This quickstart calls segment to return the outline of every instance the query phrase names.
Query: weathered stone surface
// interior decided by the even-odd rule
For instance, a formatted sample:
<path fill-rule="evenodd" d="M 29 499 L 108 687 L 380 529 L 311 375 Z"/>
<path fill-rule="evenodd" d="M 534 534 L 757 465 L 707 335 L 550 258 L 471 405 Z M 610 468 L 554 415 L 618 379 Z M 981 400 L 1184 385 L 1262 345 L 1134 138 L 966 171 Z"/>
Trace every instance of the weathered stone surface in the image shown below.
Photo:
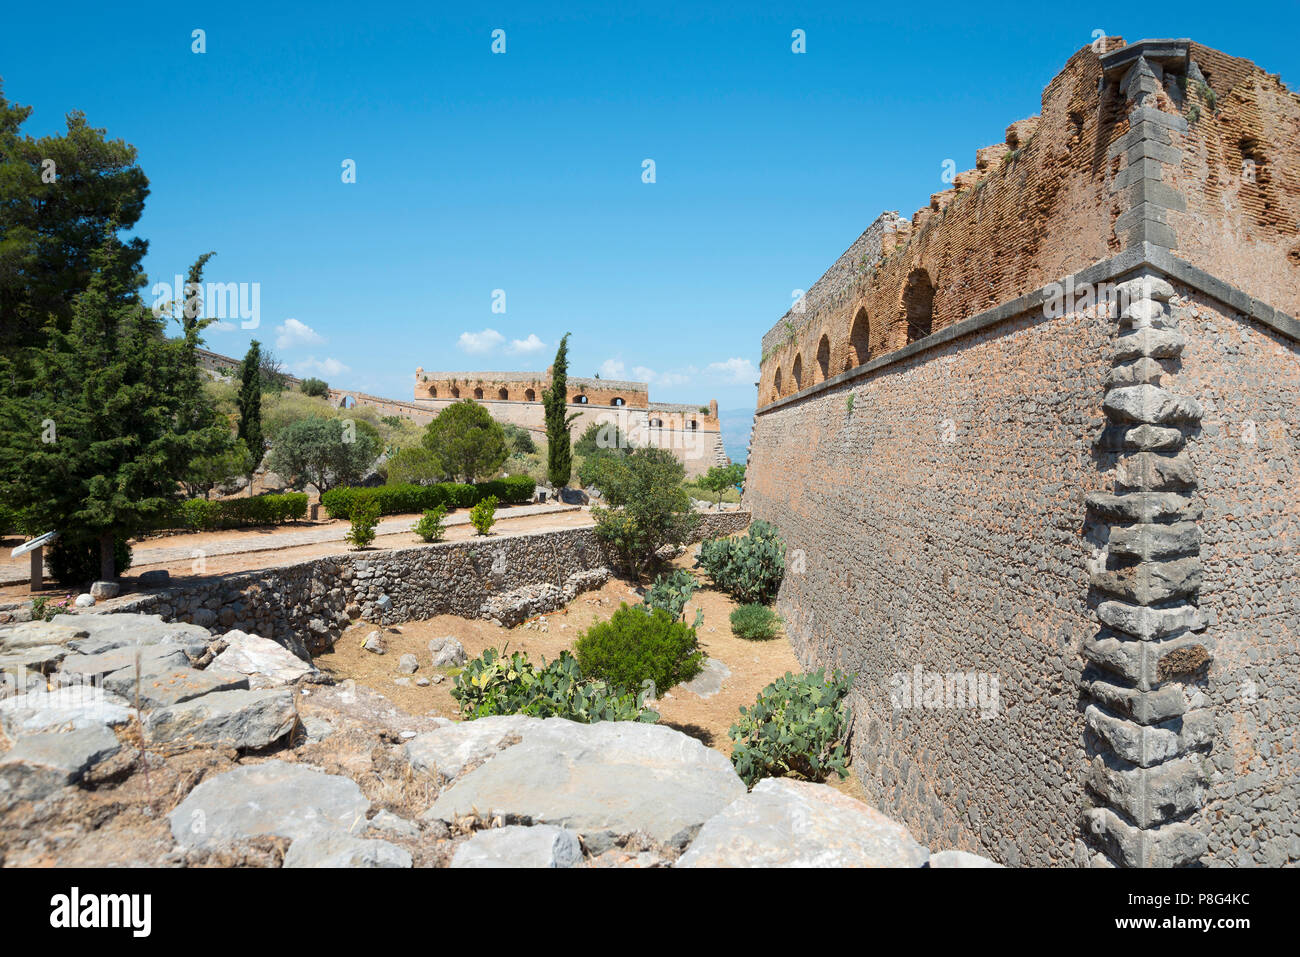
<path fill-rule="evenodd" d="M 984 857 L 961 850 L 944 850 L 930 856 L 928 866 L 932 869 L 955 868 L 962 869 L 1000 868 L 1004 866 Z"/>
<path fill-rule="evenodd" d="M 1197 484 L 1195 467 L 1185 451 L 1174 455 L 1168 455 L 1151 452 L 1138 452 L 1122 456 L 1116 464 L 1116 484 L 1119 491 L 1135 490 L 1148 491 L 1183 491 L 1195 488 Z"/>
<path fill-rule="evenodd" d="M 479 609 L 478 617 L 497 621 L 506 626 L 513 626 L 533 616 L 557 609 L 572 601 L 579 593 L 599 587 L 610 578 L 609 568 L 603 567 L 578 571 L 568 575 L 562 588 L 550 582 L 541 582 L 488 596 Z"/>
<path fill-rule="evenodd" d="M 73 729 L 107 725 L 114 726 L 124 724 L 133 716 L 134 711 L 126 700 L 96 688 L 80 686 L 68 686 L 45 691 L 30 692 L 0 701 L 0 723 L 9 736 L 69 728 Z"/>
<path fill-rule="evenodd" d="M 116 736 L 105 725 L 90 725 L 67 732 L 47 732 L 20 736 L 14 747 L 0 756 L 0 807 L 12 800 L 38 800 L 58 789 L 78 781 L 92 767 L 117 753 L 121 746 Z"/>
<path fill-rule="evenodd" d="M 1191 632 L 1163 638 L 1137 639 L 1120 632 L 1105 632 L 1098 636 L 1085 640 L 1082 651 L 1086 659 L 1102 668 L 1131 682 L 1139 690 L 1148 690 L 1173 677 L 1185 678 L 1201 671 L 1211 658 L 1209 644 L 1205 638 Z"/>
<path fill-rule="evenodd" d="M 419 825 L 415 822 L 400 817 L 387 810 L 382 810 L 366 823 L 365 834 L 382 834 L 402 838 L 413 839 L 418 838 L 420 831 Z"/>
<path fill-rule="evenodd" d="M 399 673 L 405 675 L 411 675 L 418 671 L 419 665 L 418 659 L 414 654 L 406 653 L 401 656 L 399 660 L 398 669 Z"/>
<path fill-rule="evenodd" d="M 1165 822 L 1200 807 L 1204 802 L 1208 777 L 1203 757 L 1194 753 L 1150 767 L 1134 767 L 1110 755 L 1103 754 L 1094 757 L 1088 781 L 1089 787 L 1112 807 L 1123 811 L 1141 828 Z"/>
<path fill-rule="evenodd" d="M 363 826 L 369 802 L 352 779 L 281 761 L 271 761 L 241 767 L 201 782 L 168 816 L 174 840 L 187 847 L 224 843 L 246 837 L 268 834 L 297 839 L 328 831 L 350 832 Z"/>
<path fill-rule="evenodd" d="M 44 673 L 52 671 L 58 663 L 68 655 L 68 649 L 62 645 L 31 646 L 7 654 L 0 654 L 0 671 L 12 672 L 22 669 Z"/>
<path fill-rule="evenodd" d="M 1123 820 L 1110 808 L 1100 807 L 1086 810 L 1084 816 L 1087 830 L 1116 862 L 1127 867 L 1165 868 L 1183 866 L 1198 861 L 1207 850 L 1206 836 L 1187 822 L 1176 822 L 1145 830 L 1137 828 Z"/>
<path fill-rule="evenodd" d="M 1117 420 L 1157 425 L 1166 425 L 1189 422 L 1199 422 L 1203 413 L 1200 404 L 1193 399 L 1176 395 L 1154 385 L 1144 384 L 1114 388 L 1108 391 L 1103 400 L 1103 408 Z"/>
<path fill-rule="evenodd" d="M 74 639 L 87 637 L 88 633 L 85 629 L 78 627 L 79 617 L 71 616 L 56 616 L 55 621 L 28 621 L 0 630 L 0 654 L 11 654 L 27 649 L 39 647 L 61 646 Z"/>
<path fill-rule="evenodd" d="M 1150 561 L 1115 569 L 1099 571 L 1092 576 L 1092 583 L 1095 587 L 1132 603 L 1146 605 L 1168 602 L 1193 595 L 1199 590 L 1202 579 L 1202 567 L 1198 557 L 1188 557 L 1164 561 Z"/>
<path fill-rule="evenodd" d="M 1104 601 L 1098 605 L 1097 614 L 1101 621 L 1112 628 L 1144 639 L 1169 635 L 1185 630 L 1199 630 L 1205 626 L 1195 605 L 1179 604 L 1166 607 L 1152 607 L 1116 601 Z"/>
<path fill-rule="evenodd" d="M 382 655 L 386 653 L 387 647 L 380 631 L 376 630 L 370 632 L 362 646 L 364 650 L 375 654 Z"/>
<path fill-rule="evenodd" d="M 90 608 L 94 606 L 96 602 L 94 597 L 88 593 L 83 593 L 78 595 L 74 601 L 74 607 L 79 608 Z"/>
<path fill-rule="evenodd" d="M 1117 526 L 1111 529 L 1108 547 L 1111 553 L 1144 561 L 1164 559 L 1197 554 L 1201 545 L 1200 526 L 1192 521 L 1171 524 L 1143 523 L 1127 526 Z"/>
<path fill-rule="evenodd" d="M 1084 713 L 1089 729 L 1103 739 L 1118 757 L 1140 767 L 1148 768 L 1193 749 L 1206 745 L 1212 740 L 1214 731 L 1213 716 L 1209 709 L 1197 709 L 1177 718 L 1151 726 L 1142 725 L 1111 715 L 1095 705 L 1089 705 Z"/>
<path fill-rule="evenodd" d="M 416 736 L 404 745 L 406 758 L 416 771 L 436 776 L 441 781 L 448 781 L 458 777 L 467 766 L 480 763 L 521 738 L 524 729 L 540 723 L 538 719 L 514 715 L 488 717 L 457 723 Z"/>
<path fill-rule="evenodd" d="M 1143 327 L 1119 336 L 1116 342 L 1115 357 L 1117 361 L 1124 361 L 1141 357 L 1160 358 L 1177 358 L 1186 346 L 1186 337 L 1177 331 L 1150 327 Z"/>
<path fill-rule="evenodd" d="M 906 828 L 863 803 L 847 797 L 829 786 L 768 777 L 707 822 L 678 862 L 677 867 L 916 867 L 925 864 L 929 852 L 912 838 Z"/>
<path fill-rule="evenodd" d="M 702 671 L 696 677 L 680 686 L 680 690 L 692 693 L 703 699 L 711 698 L 721 690 L 725 681 L 731 674 L 731 670 L 721 660 L 714 658 L 709 658 L 705 661 Z"/>
<path fill-rule="evenodd" d="M 300 658 L 281 645 L 267 638 L 233 629 L 220 636 L 228 645 L 212 662 L 210 668 L 247 675 L 249 687 L 255 689 L 280 687 L 319 673 L 313 664 Z"/>
<path fill-rule="evenodd" d="M 95 653 L 114 649 L 146 645 L 178 646 L 193 657 L 201 656 L 212 638 L 206 628 L 184 622 L 166 622 L 157 614 L 121 613 L 95 613 L 77 616 L 75 627 L 87 632 L 88 637 L 69 646 L 83 653 Z"/>
<path fill-rule="evenodd" d="M 313 832 L 295 839 L 284 856 L 283 868 L 410 868 L 414 864 L 410 853 L 382 839 L 363 839 L 338 830 L 329 829 Z"/>
<path fill-rule="evenodd" d="M 141 573 L 136 580 L 136 584 L 142 588 L 152 588 L 161 587 L 168 584 L 170 579 L 170 572 L 166 569 L 153 569 Z"/>
<path fill-rule="evenodd" d="M 137 701 L 142 708 L 166 708 L 214 692 L 245 690 L 249 687 L 248 679 L 243 675 L 207 670 L 203 671 L 188 667 L 176 667 L 145 674 L 137 681 L 135 668 L 123 668 L 104 677 L 103 686 L 109 691 L 120 696 L 134 705 Z"/>
<path fill-rule="evenodd" d="M 144 718 L 149 741 L 160 743 L 186 743 L 243 748 L 261 748 L 281 738 L 291 730 L 296 720 L 293 692 L 289 689 L 217 691 L 173 706 L 152 711 Z"/>
<path fill-rule="evenodd" d="M 1144 523 L 1167 523 L 1200 518 L 1202 509 L 1189 496 L 1170 492 L 1130 492 L 1125 494 L 1093 493 L 1086 497 L 1087 506 L 1108 521 Z"/>
<path fill-rule="evenodd" d="M 500 828 L 479 831 L 457 848 L 450 865 L 454 868 L 566 868 L 576 866 L 582 862 L 582 850 L 577 835 L 567 829 L 550 825 L 541 824 L 533 826 L 512 825 Z"/>
<path fill-rule="evenodd" d="M 1092 679 L 1085 676 L 1081 688 L 1114 714 L 1145 724 L 1155 724 L 1181 715 L 1188 709 L 1183 690 L 1180 686 L 1169 686 L 1150 691 L 1145 691 L 1113 684 L 1110 680 Z"/>
<path fill-rule="evenodd" d="M 461 642 L 449 635 L 431 640 L 428 645 L 432 658 L 432 666 L 436 668 L 443 667 L 457 667 L 466 663 L 468 656 Z"/>
<path fill-rule="evenodd" d="M 139 672 L 142 677 L 149 677 L 179 668 L 188 667 L 189 659 L 181 647 L 174 645 L 149 645 L 140 647 L 121 647 L 95 654 L 79 654 L 67 656 L 60 669 L 64 674 L 75 674 L 88 679 L 100 679 L 110 674 L 128 669 L 135 672 L 138 662 Z"/>
<path fill-rule="evenodd" d="M 668 727 L 631 722 L 600 722 L 589 726 L 552 717 L 524 730 L 523 741 L 499 753 L 444 791 L 431 809 L 431 814 L 448 822 L 475 813 L 567 827 L 579 833 L 594 854 L 611 846 L 617 836 L 638 831 L 663 844 L 685 845 L 708 818 L 745 793 L 745 787 L 724 755 Z"/>

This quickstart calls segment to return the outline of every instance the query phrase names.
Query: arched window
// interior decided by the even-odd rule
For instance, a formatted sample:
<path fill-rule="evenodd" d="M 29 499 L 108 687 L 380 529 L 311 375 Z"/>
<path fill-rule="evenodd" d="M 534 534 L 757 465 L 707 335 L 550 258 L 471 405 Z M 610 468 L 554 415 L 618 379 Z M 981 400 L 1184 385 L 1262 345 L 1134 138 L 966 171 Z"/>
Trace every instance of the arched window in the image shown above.
<path fill-rule="evenodd" d="M 848 353 L 845 370 L 864 364 L 869 360 L 869 319 L 865 307 L 858 309 L 850 329 Z"/>
<path fill-rule="evenodd" d="M 662 429 L 663 427 L 663 420 L 656 418 L 649 421 L 649 425 L 651 428 Z"/>
<path fill-rule="evenodd" d="M 907 325 L 907 342 L 911 343 L 931 334 L 933 321 L 933 303 L 935 288 L 926 269 L 917 268 L 909 274 L 903 293 L 902 301 Z"/>
<path fill-rule="evenodd" d="M 508 390 L 505 388 L 500 388 L 498 391 L 498 400 L 509 400 Z"/>
<path fill-rule="evenodd" d="M 792 368 L 792 379 L 794 392 L 798 392 L 802 387 L 802 363 L 801 354 L 795 358 Z"/>
<path fill-rule="evenodd" d="M 437 390 L 436 386 L 430 386 L 428 390 L 430 397 L 437 397 Z"/>
<path fill-rule="evenodd" d="M 817 381 L 823 381 L 830 376 L 830 342 L 828 336 L 823 334 L 819 342 L 816 356 L 817 366 Z"/>
<path fill-rule="evenodd" d="M 483 399 L 484 395 L 482 388 L 475 388 L 473 393 L 474 399 Z"/>
<path fill-rule="evenodd" d="M 625 400 L 621 397 L 614 397 L 611 401 L 611 406 L 620 407 L 625 405 Z"/>
<path fill-rule="evenodd" d="M 588 397 L 583 394 L 578 394 L 573 397 L 573 404 L 588 404 Z"/>
<path fill-rule="evenodd" d="M 536 401 L 536 394 L 534 390 L 530 388 L 525 391 L 525 401 L 532 402 Z"/>
<path fill-rule="evenodd" d="M 780 398 L 782 395 L 782 370 L 778 367 L 774 375 L 773 396 L 773 400 Z"/>
<path fill-rule="evenodd" d="M 452 397 L 458 399 L 460 398 L 460 391 L 458 387 L 453 387 L 451 391 Z"/>

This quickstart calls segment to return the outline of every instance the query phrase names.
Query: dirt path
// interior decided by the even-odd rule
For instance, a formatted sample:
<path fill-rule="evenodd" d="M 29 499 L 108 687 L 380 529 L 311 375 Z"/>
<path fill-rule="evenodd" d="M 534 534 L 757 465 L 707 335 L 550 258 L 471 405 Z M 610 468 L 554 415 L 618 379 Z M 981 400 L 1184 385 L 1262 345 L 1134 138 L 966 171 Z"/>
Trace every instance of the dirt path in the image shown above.
<path fill-rule="evenodd" d="M 342 537 L 350 523 L 334 521 L 312 525 L 304 523 L 267 530 L 182 534 L 147 540 L 135 548 L 132 567 L 120 580 L 128 589 L 141 571 L 165 568 L 177 584 L 208 576 L 270 567 L 351 551 Z M 501 509 L 492 533 L 537 531 L 591 525 L 590 511 L 580 506 L 530 505 Z M 0 543 L 3 553 L 0 570 L 0 599 L 15 600 L 28 597 L 28 558 L 11 559 L 8 554 L 19 541 L 12 539 Z M 383 549 L 416 546 L 424 543 L 410 530 L 420 515 L 391 516 L 382 523 L 372 549 Z M 445 540 L 454 541 L 475 537 L 476 532 L 468 522 L 468 509 L 449 515 Z M 68 590 L 48 583 L 44 595 L 64 595 Z M 201 565 L 194 556 L 194 551 L 203 551 Z"/>

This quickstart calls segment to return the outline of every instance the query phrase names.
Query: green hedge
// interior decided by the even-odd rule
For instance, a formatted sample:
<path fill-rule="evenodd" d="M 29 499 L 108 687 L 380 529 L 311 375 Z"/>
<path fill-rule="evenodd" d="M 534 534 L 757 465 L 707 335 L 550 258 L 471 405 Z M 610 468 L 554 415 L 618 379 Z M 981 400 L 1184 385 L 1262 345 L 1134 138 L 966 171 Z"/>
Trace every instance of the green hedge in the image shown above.
<path fill-rule="evenodd" d="M 173 519 L 163 527 L 180 527 L 202 531 L 207 530 L 274 525 L 305 518 L 308 506 L 308 496 L 304 493 L 283 493 L 220 501 L 210 501 L 202 499 L 189 499 L 181 502 Z"/>
<path fill-rule="evenodd" d="M 512 476 L 506 478 L 472 485 L 456 483 L 443 483 L 431 485 L 389 485 L 370 488 L 345 487 L 330 490 L 321 495 L 321 503 L 333 519 L 351 520 L 353 508 L 360 502 L 377 502 L 381 515 L 424 512 L 442 505 L 449 509 L 472 507 L 490 496 L 495 496 L 499 502 L 507 504 L 522 504 L 533 500 L 535 481 L 527 476 Z"/>

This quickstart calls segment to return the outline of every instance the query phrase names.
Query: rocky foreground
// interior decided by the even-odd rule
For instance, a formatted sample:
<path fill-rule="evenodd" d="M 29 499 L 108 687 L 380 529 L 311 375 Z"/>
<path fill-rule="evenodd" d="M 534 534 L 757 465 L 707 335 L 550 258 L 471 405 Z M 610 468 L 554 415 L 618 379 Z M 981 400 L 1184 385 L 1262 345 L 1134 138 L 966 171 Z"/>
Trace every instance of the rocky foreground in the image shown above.
<path fill-rule="evenodd" d="M 982 858 L 953 849 L 932 854 L 895 821 L 825 785 L 768 778 L 749 792 L 724 755 L 667 726 L 622 722 L 592 724 L 512 716 L 464 722 L 400 712 L 378 693 L 331 681 L 295 654 L 262 637 L 232 630 L 216 637 L 199 626 L 166 623 L 156 616 L 81 614 L 0 629 L 0 864 L 337 867 L 808 866 L 943 867 L 997 866 Z"/>

